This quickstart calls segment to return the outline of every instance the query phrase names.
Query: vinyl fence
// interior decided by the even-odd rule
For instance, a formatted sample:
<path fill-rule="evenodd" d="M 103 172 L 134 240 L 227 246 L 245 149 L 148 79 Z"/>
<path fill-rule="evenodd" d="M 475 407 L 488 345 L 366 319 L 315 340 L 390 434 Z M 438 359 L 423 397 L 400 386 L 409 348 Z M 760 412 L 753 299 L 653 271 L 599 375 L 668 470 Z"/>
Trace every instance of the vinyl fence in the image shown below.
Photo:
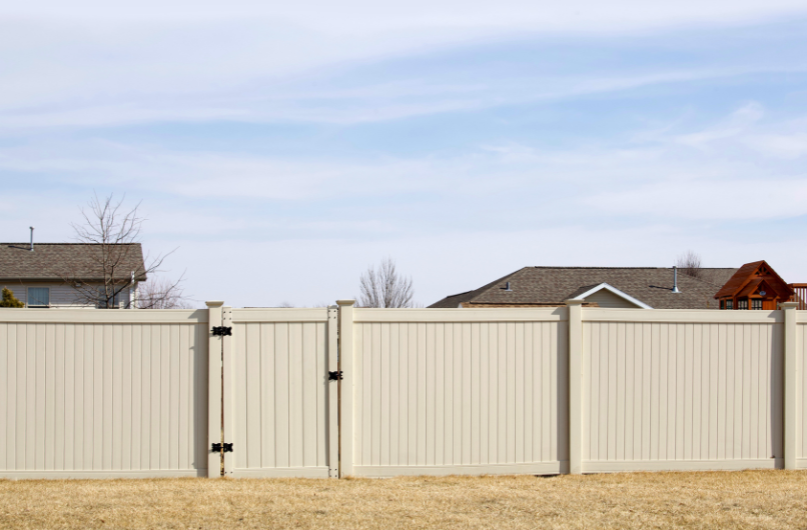
<path fill-rule="evenodd" d="M 406 474 L 573 473 L 655 470 L 704 470 L 770 468 L 807 468 L 807 379 L 805 375 L 807 312 L 798 312 L 792 302 L 779 311 L 648 310 L 584 308 L 572 301 L 567 308 L 525 309 L 388 310 L 341 308 L 341 360 L 345 375 L 342 388 L 341 473 L 360 476 L 389 476 Z"/>
<path fill-rule="evenodd" d="M 227 310 L 225 325 L 233 327 L 233 336 L 225 338 L 224 352 L 225 372 L 225 440 L 234 443 L 233 461 L 225 459 L 225 473 L 235 477 L 337 477 L 338 445 L 337 384 L 328 384 L 329 361 L 336 370 L 336 309 L 317 309 L 270 309 L 264 310 L 242 309 Z"/>
<path fill-rule="evenodd" d="M 0 477 L 16 478 L 207 476 L 208 383 L 208 346 L 207 311 L 121 311 L 1 309 L 0 319 Z"/>
<path fill-rule="evenodd" d="M 744 312 L 740 320 L 734 312 L 686 312 L 654 311 L 649 315 L 622 314 L 604 310 L 585 310 L 583 326 L 583 471 L 610 471 L 672 469 L 729 469 L 781 467 L 783 462 L 782 383 L 783 368 L 782 315 Z"/>
<path fill-rule="evenodd" d="M 270 477 L 326 477 L 509 473 L 540 474 L 689 469 L 807 468 L 807 374 L 807 313 L 788 303 L 779 311 L 698 311 L 583 308 L 579 303 L 548 309 L 363 309 L 341 300 L 338 307 L 315 309 L 233 309 L 212 301 L 205 310 L 136 311 L 0 309 L 0 477 L 24 478 L 197 476 Z"/>
<path fill-rule="evenodd" d="M 506 473 L 552 474 L 568 469 L 568 375 L 566 358 L 568 330 L 565 308 L 541 310 L 407 310 L 355 309 L 352 333 L 343 335 L 343 347 L 352 334 L 352 354 L 343 348 L 343 364 L 348 391 L 343 388 L 343 473 L 364 476 Z"/>

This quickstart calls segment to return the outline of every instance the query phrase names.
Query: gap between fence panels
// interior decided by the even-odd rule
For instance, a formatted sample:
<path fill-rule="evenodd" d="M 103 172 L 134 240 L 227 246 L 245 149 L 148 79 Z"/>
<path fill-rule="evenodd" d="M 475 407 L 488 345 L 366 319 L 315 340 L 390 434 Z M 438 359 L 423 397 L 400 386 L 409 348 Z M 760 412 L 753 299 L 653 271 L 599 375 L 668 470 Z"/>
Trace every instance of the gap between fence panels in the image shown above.
<path fill-rule="evenodd" d="M 233 309 L 213 300 L 204 311 L 176 311 L 128 320 L 98 312 L 89 319 L 55 309 L 39 321 L 32 312 L 9 310 L 0 312 L 0 383 L 9 390 L 0 396 L 0 477 L 131 476 L 306 476 L 329 477 L 507 473 L 540 474 L 702 469 L 807 468 L 804 369 L 807 356 L 804 341 L 807 312 L 785 303 L 782 310 L 750 315 L 728 312 L 589 309 L 570 301 L 568 308 L 540 310 L 383 310 L 355 308 L 352 300 L 321 309 Z"/>

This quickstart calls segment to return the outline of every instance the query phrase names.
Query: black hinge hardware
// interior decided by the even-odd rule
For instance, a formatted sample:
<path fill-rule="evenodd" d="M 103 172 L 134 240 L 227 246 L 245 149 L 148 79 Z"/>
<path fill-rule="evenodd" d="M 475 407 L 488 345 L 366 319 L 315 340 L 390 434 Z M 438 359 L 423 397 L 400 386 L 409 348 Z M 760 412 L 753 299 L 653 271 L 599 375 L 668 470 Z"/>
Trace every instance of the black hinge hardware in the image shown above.
<path fill-rule="evenodd" d="M 342 380 L 343 376 L 343 372 L 341 371 L 329 371 L 329 375 L 328 379 L 331 380 Z"/>
<path fill-rule="evenodd" d="M 232 327 L 222 326 L 212 327 L 212 336 L 232 336 Z"/>
<path fill-rule="evenodd" d="M 223 452 L 233 452 L 233 443 L 211 443 L 211 452 L 222 452 L 222 444 L 223 446 Z"/>

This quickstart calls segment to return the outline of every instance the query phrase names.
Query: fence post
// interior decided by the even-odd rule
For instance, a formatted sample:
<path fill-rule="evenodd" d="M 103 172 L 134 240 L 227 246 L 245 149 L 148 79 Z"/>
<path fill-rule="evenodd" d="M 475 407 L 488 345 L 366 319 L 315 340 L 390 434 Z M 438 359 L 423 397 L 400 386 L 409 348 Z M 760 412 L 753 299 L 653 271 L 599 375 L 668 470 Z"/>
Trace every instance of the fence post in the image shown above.
<path fill-rule="evenodd" d="M 222 311 L 223 301 L 207 301 L 208 313 L 209 336 L 208 353 L 208 438 L 206 446 L 208 457 L 208 478 L 221 477 L 222 466 L 221 453 L 211 451 L 211 443 L 222 443 L 222 337 L 212 335 L 212 328 L 222 326 Z"/>
<path fill-rule="evenodd" d="M 223 419 L 223 442 L 233 443 L 233 452 L 224 452 L 223 471 L 224 476 L 232 475 L 235 467 L 235 451 L 244 450 L 245 440 L 236 440 L 235 431 L 236 412 L 235 407 L 235 390 L 236 386 L 235 371 L 235 360 L 233 344 L 233 336 L 226 335 L 222 337 L 222 387 L 223 397 L 222 401 Z M 232 307 L 224 306 L 222 310 L 222 326 L 233 328 Z"/>
<path fill-rule="evenodd" d="M 328 411 L 327 418 L 328 440 L 328 457 L 329 477 L 334 478 L 339 477 L 339 389 L 340 380 L 332 381 L 329 377 L 326 383 L 328 390 Z M 339 373 L 338 342 L 338 321 L 339 313 L 338 306 L 329 306 L 327 310 L 328 314 L 327 329 L 327 357 L 328 371 Z"/>
<path fill-rule="evenodd" d="M 342 372 L 342 378 L 339 382 L 340 408 L 340 448 L 339 452 L 340 458 L 340 477 L 349 476 L 354 474 L 353 459 L 353 447 L 354 431 L 353 424 L 354 408 L 353 403 L 354 393 L 353 389 L 354 373 L 353 367 L 354 357 L 354 344 L 353 340 L 354 322 L 353 316 L 355 300 L 338 300 L 339 310 L 339 366 L 338 370 Z"/>
<path fill-rule="evenodd" d="M 798 364 L 797 359 L 797 330 L 796 311 L 798 307 L 798 302 L 785 302 L 780 304 L 784 314 L 784 398 L 783 402 L 784 410 L 784 469 L 797 469 L 797 456 L 799 415 L 799 404 L 798 387 L 799 375 L 797 371 Z"/>
<path fill-rule="evenodd" d="M 582 339 L 583 330 L 582 321 L 582 300 L 565 300 L 568 308 L 568 324 L 569 334 L 567 355 L 569 371 L 569 405 L 568 409 L 569 443 L 569 473 L 574 474 L 583 474 L 582 460 L 583 452 L 583 362 Z"/>

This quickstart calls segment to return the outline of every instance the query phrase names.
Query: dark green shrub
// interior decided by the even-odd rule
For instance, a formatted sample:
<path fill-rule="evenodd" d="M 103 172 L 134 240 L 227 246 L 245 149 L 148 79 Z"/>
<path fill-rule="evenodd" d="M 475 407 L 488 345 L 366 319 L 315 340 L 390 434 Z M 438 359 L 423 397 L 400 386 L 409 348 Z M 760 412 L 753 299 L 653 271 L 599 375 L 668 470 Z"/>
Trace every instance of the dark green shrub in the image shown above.
<path fill-rule="evenodd" d="M 16 298 L 11 290 L 5 287 L 2 290 L 2 301 L 0 301 L 0 308 L 23 308 L 24 304 Z"/>

